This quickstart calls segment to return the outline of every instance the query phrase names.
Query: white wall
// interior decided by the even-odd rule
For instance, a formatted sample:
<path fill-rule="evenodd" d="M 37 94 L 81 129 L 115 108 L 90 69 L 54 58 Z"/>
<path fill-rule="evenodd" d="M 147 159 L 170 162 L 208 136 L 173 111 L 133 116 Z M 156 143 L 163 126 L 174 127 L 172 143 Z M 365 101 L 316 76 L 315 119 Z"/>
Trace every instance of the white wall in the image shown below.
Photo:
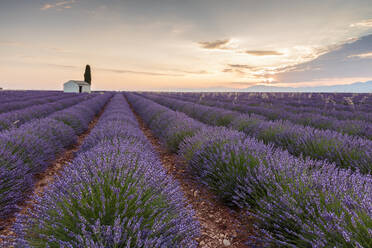
<path fill-rule="evenodd" d="M 82 92 L 91 93 L 91 91 L 90 86 L 83 86 L 82 91 Z"/>
<path fill-rule="evenodd" d="M 79 85 L 73 82 L 68 82 L 64 84 L 64 92 L 67 93 L 79 93 Z M 91 92 L 90 87 L 91 86 L 83 86 L 82 88 L 82 92 L 86 93 L 90 93 Z"/>
<path fill-rule="evenodd" d="M 69 93 L 77 93 L 79 92 L 79 88 L 77 84 L 72 82 L 68 82 L 64 84 L 64 92 Z"/>

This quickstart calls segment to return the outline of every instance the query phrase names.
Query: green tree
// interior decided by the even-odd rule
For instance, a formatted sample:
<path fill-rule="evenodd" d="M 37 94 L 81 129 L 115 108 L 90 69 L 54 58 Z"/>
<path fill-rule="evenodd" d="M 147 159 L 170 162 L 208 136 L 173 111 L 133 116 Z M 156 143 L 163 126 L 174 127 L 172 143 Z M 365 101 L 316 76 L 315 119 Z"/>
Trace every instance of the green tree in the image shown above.
<path fill-rule="evenodd" d="M 89 65 L 86 65 L 84 76 L 84 81 L 90 84 L 91 86 L 91 70 Z"/>

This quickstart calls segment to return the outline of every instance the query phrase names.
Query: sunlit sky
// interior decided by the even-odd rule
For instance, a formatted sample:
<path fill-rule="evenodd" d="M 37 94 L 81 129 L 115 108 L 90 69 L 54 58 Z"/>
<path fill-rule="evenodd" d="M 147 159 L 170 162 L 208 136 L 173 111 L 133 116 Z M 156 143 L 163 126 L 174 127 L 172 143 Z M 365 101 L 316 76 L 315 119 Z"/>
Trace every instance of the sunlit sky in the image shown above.
<path fill-rule="evenodd" d="M 259 84 L 282 86 L 311 86 L 341 84 L 372 80 L 372 0 L 256 0 L 65 0 L 0 0 L 0 87 L 8 89 L 61 89 L 63 83 L 71 79 L 82 80 L 85 65 L 90 63 L 92 70 L 92 89 L 121 90 L 172 90 L 232 88 L 239 89 Z"/>

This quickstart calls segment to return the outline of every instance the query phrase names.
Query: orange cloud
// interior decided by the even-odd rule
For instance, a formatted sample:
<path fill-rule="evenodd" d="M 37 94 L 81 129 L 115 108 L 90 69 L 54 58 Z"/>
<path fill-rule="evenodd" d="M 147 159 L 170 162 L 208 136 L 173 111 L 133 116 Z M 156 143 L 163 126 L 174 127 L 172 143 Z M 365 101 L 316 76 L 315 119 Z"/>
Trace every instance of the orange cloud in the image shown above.
<path fill-rule="evenodd" d="M 248 65 L 242 64 L 228 64 L 229 67 L 243 69 L 255 70 L 256 68 L 256 67 Z"/>
<path fill-rule="evenodd" d="M 177 74 L 163 73 L 155 72 L 137 71 L 130 70 L 116 69 L 98 68 L 95 69 L 97 70 L 111 72 L 115 73 L 124 74 L 139 74 L 153 76 L 184 76 L 181 74 Z"/>
<path fill-rule="evenodd" d="M 56 8 L 56 10 L 59 10 L 72 8 L 73 7 L 69 4 L 71 4 L 75 3 L 75 0 L 70 0 L 66 1 L 61 1 L 54 4 L 52 4 L 48 3 L 43 5 L 40 9 L 42 10 L 46 10 L 54 8 Z"/>
<path fill-rule="evenodd" d="M 230 39 L 224 39 L 226 40 L 222 40 L 210 41 L 212 42 L 206 41 L 198 42 L 198 43 L 202 48 L 207 49 L 227 49 L 226 45 L 230 42 Z"/>
<path fill-rule="evenodd" d="M 50 4 L 47 4 L 43 5 L 44 6 L 40 9 L 42 10 L 46 10 L 54 7 L 54 5 Z"/>
<path fill-rule="evenodd" d="M 367 52 L 369 53 L 357 54 L 348 56 L 348 58 L 357 58 L 364 59 L 368 59 L 372 58 L 372 52 Z"/>
<path fill-rule="evenodd" d="M 276 56 L 283 55 L 283 53 L 277 51 L 263 50 L 249 50 L 244 52 L 250 55 L 257 56 Z"/>
<path fill-rule="evenodd" d="M 372 27 L 372 19 L 366 19 L 368 20 L 363 20 L 361 21 L 350 25 L 350 27 Z"/>

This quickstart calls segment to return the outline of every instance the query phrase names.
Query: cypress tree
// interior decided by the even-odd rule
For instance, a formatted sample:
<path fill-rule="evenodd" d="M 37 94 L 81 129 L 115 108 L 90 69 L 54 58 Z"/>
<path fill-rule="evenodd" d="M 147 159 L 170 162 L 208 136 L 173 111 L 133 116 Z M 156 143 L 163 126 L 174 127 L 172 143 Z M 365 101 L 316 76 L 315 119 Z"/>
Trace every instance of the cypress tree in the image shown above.
<path fill-rule="evenodd" d="M 86 65 L 84 76 L 84 81 L 90 84 L 91 86 L 91 70 L 89 65 Z"/>

